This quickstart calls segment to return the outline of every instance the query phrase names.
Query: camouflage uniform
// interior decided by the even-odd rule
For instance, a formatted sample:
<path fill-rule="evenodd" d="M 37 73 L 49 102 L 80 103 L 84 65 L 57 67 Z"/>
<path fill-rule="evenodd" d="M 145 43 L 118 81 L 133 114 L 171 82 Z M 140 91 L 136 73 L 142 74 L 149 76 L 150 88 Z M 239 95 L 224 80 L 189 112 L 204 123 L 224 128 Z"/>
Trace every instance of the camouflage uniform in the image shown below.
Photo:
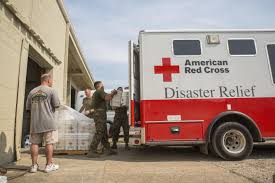
<path fill-rule="evenodd" d="M 96 130 L 96 132 L 91 143 L 90 148 L 92 151 L 96 151 L 99 144 L 101 142 L 103 146 L 107 149 L 110 149 L 110 143 L 108 142 L 107 125 L 106 121 L 107 119 L 106 111 L 99 111 L 101 110 L 94 112 L 94 118 Z"/>
<path fill-rule="evenodd" d="M 127 107 L 125 106 L 121 107 L 116 108 L 115 113 L 113 127 L 113 142 L 115 145 L 118 140 L 121 126 L 123 128 L 124 136 L 124 141 L 127 145 L 129 141 L 129 127 L 127 111 Z"/>
<path fill-rule="evenodd" d="M 100 142 L 101 142 L 104 147 L 108 150 L 110 149 L 110 143 L 108 142 L 107 125 L 107 120 L 106 107 L 105 96 L 107 95 L 102 88 L 98 90 L 96 90 L 94 94 L 93 94 L 91 107 L 95 110 L 94 114 L 93 115 L 95 123 L 96 131 L 96 132 L 90 145 L 90 151 L 96 152 L 98 146 Z"/>
<path fill-rule="evenodd" d="M 91 103 L 92 105 L 92 97 L 85 97 L 83 100 L 82 106 L 79 112 L 81 113 L 83 110 L 86 111 L 93 109 L 92 108 Z M 88 116 L 86 117 L 93 118 L 93 114 L 91 113 L 85 116 Z"/>

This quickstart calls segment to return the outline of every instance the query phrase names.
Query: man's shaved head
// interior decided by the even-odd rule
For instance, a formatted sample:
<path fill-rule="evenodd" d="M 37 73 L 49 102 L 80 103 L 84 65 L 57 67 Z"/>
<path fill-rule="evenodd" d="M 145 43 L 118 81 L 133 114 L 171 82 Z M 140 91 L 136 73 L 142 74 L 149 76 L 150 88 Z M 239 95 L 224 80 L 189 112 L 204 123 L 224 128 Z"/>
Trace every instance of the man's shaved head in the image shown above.
<path fill-rule="evenodd" d="M 47 73 L 48 74 L 43 74 L 41 77 L 41 83 L 44 84 L 45 84 L 51 87 L 53 83 L 52 76 L 51 75 Z"/>
<path fill-rule="evenodd" d="M 41 77 L 41 82 L 44 82 L 49 80 L 50 78 L 51 80 L 51 75 L 49 74 L 43 74 Z"/>

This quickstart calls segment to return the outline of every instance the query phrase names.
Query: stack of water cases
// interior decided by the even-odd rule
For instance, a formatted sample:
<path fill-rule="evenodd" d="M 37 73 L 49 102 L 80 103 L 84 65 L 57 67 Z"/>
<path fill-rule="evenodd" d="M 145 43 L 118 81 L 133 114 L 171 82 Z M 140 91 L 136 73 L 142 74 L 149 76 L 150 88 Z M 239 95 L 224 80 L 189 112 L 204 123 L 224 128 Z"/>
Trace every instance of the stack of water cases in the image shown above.
<path fill-rule="evenodd" d="M 116 95 L 114 95 L 114 96 L 110 103 L 111 106 L 114 110 L 116 107 L 127 106 L 128 108 L 129 102 L 129 92 L 126 92 L 118 91 Z"/>
<path fill-rule="evenodd" d="M 114 96 L 110 102 L 111 107 L 114 108 L 122 106 L 121 105 L 121 101 L 123 92 L 121 91 L 117 91 L 117 94 L 115 95 Z"/>
<path fill-rule="evenodd" d="M 88 150 L 91 141 L 95 132 L 95 128 L 93 119 L 91 119 L 82 114 L 75 110 L 67 106 L 61 106 L 55 113 L 55 118 L 57 123 L 58 129 L 58 141 L 55 145 L 55 150 Z"/>
<path fill-rule="evenodd" d="M 123 106 L 127 106 L 128 108 L 129 104 L 129 92 L 124 92 L 122 93 L 121 102 L 122 107 Z"/>

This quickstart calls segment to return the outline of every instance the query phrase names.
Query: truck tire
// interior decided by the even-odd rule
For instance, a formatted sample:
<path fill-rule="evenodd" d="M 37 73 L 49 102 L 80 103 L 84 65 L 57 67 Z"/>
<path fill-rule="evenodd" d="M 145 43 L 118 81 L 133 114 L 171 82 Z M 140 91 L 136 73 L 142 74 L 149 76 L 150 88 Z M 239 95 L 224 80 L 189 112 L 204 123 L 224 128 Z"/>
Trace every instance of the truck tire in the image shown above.
<path fill-rule="evenodd" d="M 213 147 L 212 143 L 209 143 L 208 147 L 210 151 L 210 154 L 214 157 L 219 157 L 219 156 L 215 151 Z"/>
<path fill-rule="evenodd" d="M 222 158 L 226 160 L 240 160 L 244 159 L 250 155 L 252 151 L 253 147 L 253 139 L 248 129 L 244 126 L 236 122 L 226 122 L 217 127 L 213 134 L 212 139 L 212 146 L 214 151 Z"/>

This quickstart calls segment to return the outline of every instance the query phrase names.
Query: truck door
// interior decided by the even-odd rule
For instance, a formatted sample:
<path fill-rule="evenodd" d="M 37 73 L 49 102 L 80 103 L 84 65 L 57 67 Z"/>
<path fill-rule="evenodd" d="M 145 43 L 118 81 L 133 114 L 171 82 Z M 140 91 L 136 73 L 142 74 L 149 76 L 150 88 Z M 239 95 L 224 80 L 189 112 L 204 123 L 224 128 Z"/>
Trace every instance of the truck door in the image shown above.
<path fill-rule="evenodd" d="M 133 41 L 129 41 L 128 44 L 129 52 L 128 50 L 129 60 L 129 123 L 132 127 L 139 126 L 140 126 L 140 75 L 139 50 L 138 46 L 133 43 Z"/>

